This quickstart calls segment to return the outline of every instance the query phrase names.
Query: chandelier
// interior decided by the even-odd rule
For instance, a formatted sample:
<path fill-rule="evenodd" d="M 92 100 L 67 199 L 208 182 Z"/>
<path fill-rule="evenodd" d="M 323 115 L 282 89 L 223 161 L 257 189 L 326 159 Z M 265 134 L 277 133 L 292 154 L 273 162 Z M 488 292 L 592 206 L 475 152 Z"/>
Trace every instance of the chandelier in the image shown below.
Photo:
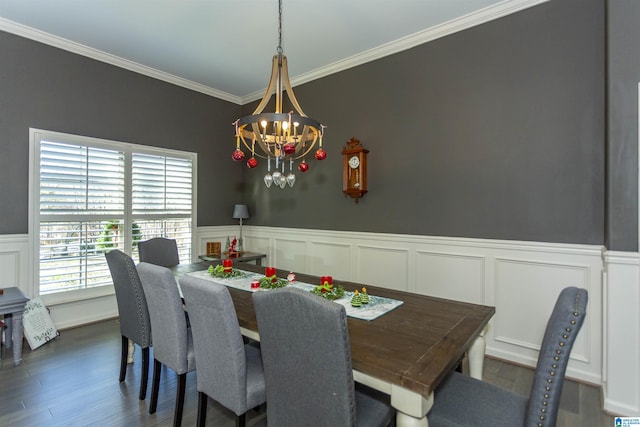
<path fill-rule="evenodd" d="M 237 162 L 242 162 L 245 158 L 244 147 L 252 154 L 245 164 L 252 169 L 258 165 L 257 157 L 267 159 L 267 172 L 263 179 L 268 189 L 272 184 L 283 189 L 288 185 L 292 188 L 295 183 L 294 161 L 301 159 L 296 168 L 302 173 L 306 172 L 310 169 L 305 157 L 319 144 L 313 156 L 318 160 L 326 159 L 326 153 L 322 146 L 322 140 L 325 126 L 305 114 L 295 96 L 289 78 L 287 60 L 282 48 L 282 0 L 279 0 L 278 39 L 277 54 L 273 56 L 271 76 L 264 96 L 252 114 L 239 118 L 234 122 L 236 138 L 236 148 L 232 154 L 232 159 Z M 293 111 L 283 112 L 283 90 L 285 90 Z M 274 92 L 275 92 L 275 112 L 263 112 Z"/>

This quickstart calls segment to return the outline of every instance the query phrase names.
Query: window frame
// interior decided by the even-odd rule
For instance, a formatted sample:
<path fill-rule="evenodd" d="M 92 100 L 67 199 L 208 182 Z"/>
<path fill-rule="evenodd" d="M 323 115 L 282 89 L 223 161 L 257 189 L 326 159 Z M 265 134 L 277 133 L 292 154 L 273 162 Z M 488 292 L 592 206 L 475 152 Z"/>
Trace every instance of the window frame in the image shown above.
<path fill-rule="evenodd" d="M 40 296 L 40 169 L 40 140 L 49 140 L 64 143 L 121 151 L 125 154 L 125 204 L 124 219 L 128 224 L 135 217 L 139 219 L 140 215 L 132 215 L 132 153 L 138 153 L 151 155 L 183 158 L 191 160 L 192 171 L 191 230 L 191 263 L 196 255 L 197 205 L 197 153 L 142 145 L 40 129 L 29 128 L 29 159 L 30 163 L 29 184 L 29 241 L 31 265 L 30 274 L 31 294 L 35 297 Z M 113 285 L 99 286 L 44 294 L 41 296 L 45 304 L 52 305 L 109 296 L 115 293 Z M 126 248 L 125 252 L 131 254 L 131 248 Z M 130 239 L 130 232 L 125 230 Z M 156 216 L 150 215 L 150 219 Z"/>

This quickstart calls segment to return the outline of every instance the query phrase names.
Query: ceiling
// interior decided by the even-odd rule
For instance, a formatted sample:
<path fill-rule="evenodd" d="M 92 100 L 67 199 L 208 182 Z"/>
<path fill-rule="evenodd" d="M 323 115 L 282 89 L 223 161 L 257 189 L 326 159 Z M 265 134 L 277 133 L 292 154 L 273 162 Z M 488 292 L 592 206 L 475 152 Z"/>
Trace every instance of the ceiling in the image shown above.
<path fill-rule="evenodd" d="M 0 29 L 240 104 L 260 99 L 268 81 L 272 59 L 278 44 L 278 4 L 276 0 L 0 0 Z M 282 48 L 289 61 L 289 71 L 293 86 L 370 61 L 538 4 L 546 0 L 283 0 Z"/>

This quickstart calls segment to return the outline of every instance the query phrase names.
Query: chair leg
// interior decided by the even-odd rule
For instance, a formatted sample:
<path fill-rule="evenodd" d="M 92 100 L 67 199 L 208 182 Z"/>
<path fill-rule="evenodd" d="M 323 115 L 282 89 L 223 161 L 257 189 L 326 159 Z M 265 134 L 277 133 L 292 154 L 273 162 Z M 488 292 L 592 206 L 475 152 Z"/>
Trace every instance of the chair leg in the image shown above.
<path fill-rule="evenodd" d="M 122 382 L 125 380 L 127 367 L 128 347 L 128 338 L 124 336 L 121 336 L 122 343 L 121 348 L 121 363 L 120 368 L 119 381 Z"/>
<path fill-rule="evenodd" d="M 146 393 L 148 380 L 149 362 L 149 347 L 142 349 L 142 366 L 140 387 L 139 400 L 144 400 L 146 397 Z"/>
<path fill-rule="evenodd" d="M 185 393 L 186 385 L 186 373 L 178 374 L 178 382 L 177 387 L 175 408 L 174 417 L 174 427 L 180 427 L 181 425 L 183 409 Z"/>
<path fill-rule="evenodd" d="M 236 427 L 245 427 L 246 423 L 246 413 L 244 413 L 242 414 L 237 416 L 236 419 Z"/>
<path fill-rule="evenodd" d="M 154 364 L 152 384 L 151 400 L 149 409 L 149 413 L 151 414 L 156 413 L 159 390 L 159 384 L 161 372 L 162 365 L 159 361 L 154 358 Z"/>
<path fill-rule="evenodd" d="M 208 401 L 208 396 L 203 392 L 199 392 L 198 397 L 197 421 L 197 427 L 205 427 L 206 418 L 206 414 Z"/>

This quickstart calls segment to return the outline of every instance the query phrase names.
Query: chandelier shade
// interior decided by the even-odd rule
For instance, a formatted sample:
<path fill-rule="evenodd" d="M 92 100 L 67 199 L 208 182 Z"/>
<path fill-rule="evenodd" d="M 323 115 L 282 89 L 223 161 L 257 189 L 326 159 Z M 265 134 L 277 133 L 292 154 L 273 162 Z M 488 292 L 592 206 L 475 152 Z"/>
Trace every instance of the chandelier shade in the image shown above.
<path fill-rule="evenodd" d="M 326 153 L 322 147 L 322 142 L 325 126 L 305 114 L 295 96 L 289 79 L 287 59 L 282 50 L 282 0 L 279 0 L 279 44 L 277 48 L 277 54 L 273 56 L 271 76 L 262 99 L 251 115 L 243 116 L 235 121 L 236 148 L 232 154 L 232 160 L 239 162 L 245 161 L 246 156 L 243 149 L 251 153 L 245 164 L 250 168 L 255 168 L 259 163 L 256 157 L 267 160 L 267 173 L 264 178 L 265 185 L 269 187 L 273 184 L 283 189 L 288 185 L 292 188 L 296 180 L 294 172 L 294 160 L 301 160 L 298 164 L 298 170 L 303 173 L 310 169 L 305 157 L 315 149 L 314 158 L 318 160 L 326 159 Z M 264 111 L 275 93 L 275 112 L 264 112 Z M 283 111 L 285 92 L 293 109 L 287 112 Z M 285 176 L 287 163 L 290 172 Z M 273 175 L 271 171 L 272 161 L 274 168 Z"/>

